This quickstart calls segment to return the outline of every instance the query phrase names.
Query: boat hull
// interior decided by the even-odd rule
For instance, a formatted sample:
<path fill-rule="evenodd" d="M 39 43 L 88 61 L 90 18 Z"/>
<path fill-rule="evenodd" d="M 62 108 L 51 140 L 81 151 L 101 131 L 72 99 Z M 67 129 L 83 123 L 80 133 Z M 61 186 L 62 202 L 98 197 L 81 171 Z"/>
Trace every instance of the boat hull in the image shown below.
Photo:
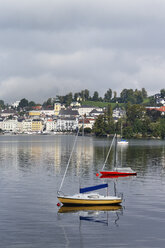
<path fill-rule="evenodd" d="M 118 141 L 118 145 L 128 145 L 128 142 L 126 141 Z"/>
<path fill-rule="evenodd" d="M 104 176 L 124 176 L 122 177 L 127 176 L 134 176 L 138 174 L 135 172 L 125 172 L 111 171 L 100 171 L 101 175 Z"/>
<path fill-rule="evenodd" d="M 59 196 L 58 198 L 61 203 L 65 205 L 89 205 L 87 206 L 92 205 L 113 205 L 120 204 L 122 201 L 122 199 L 117 197 L 116 198 L 108 199 L 80 199 L 69 197 L 61 197 Z"/>

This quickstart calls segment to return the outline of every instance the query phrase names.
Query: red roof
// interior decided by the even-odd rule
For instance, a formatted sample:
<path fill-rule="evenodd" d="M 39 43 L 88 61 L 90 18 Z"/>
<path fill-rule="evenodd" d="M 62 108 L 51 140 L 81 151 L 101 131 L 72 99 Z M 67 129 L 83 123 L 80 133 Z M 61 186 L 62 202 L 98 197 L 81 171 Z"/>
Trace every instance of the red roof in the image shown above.
<path fill-rule="evenodd" d="M 162 107 L 147 107 L 147 109 L 152 110 L 156 110 L 161 112 L 165 112 L 165 106 L 160 106 Z"/>
<path fill-rule="evenodd" d="M 39 110 L 43 107 L 41 106 L 33 106 L 32 109 Z"/>
<path fill-rule="evenodd" d="M 165 112 L 165 106 L 161 106 L 159 109 L 159 111 L 164 112 Z"/>

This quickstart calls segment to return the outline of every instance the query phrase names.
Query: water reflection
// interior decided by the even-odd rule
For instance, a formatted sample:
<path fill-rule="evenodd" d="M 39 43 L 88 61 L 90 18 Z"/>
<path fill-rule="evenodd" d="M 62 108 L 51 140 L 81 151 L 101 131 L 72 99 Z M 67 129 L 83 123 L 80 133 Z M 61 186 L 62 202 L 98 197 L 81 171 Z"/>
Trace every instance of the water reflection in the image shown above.
<path fill-rule="evenodd" d="M 54 136 L 52 137 L 41 138 L 15 137 L 10 141 L 3 138 L 0 143 L 0 153 L 1 165 L 7 159 L 12 165 L 22 169 L 22 167 L 29 168 L 33 168 L 38 165 L 47 167 L 48 170 L 53 170 L 57 174 L 63 174 L 66 165 L 70 154 L 75 136 Z M 150 141 L 150 146 L 146 146 L 146 140 L 143 144 L 143 141 L 135 143 L 135 141 L 130 141 L 128 147 L 118 147 L 117 152 L 117 165 L 120 167 L 130 167 L 143 175 L 147 172 L 149 163 L 154 167 L 161 166 L 164 171 L 165 165 L 165 157 L 164 144 L 158 141 Z M 83 175 L 86 176 L 93 171 L 95 173 L 102 169 L 109 147 L 111 143 L 111 139 L 99 139 L 88 137 L 84 139 L 80 136 L 78 139 L 77 145 L 72 157 L 69 169 L 69 173 L 78 176 L 82 173 L 82 167 L 83 169 Z M 107 162 L 105 169 L 112 169 L 114 161 L 114 147 L 113 147 Z"/>
<path fill-rule="evenodd" d="M 165 196 L 165 156 L 164 141 L 155 140 L 151 141 L 145 140 L 130 140 L 127 148 L 122 150 L 118 149 L 118 154 L 117 159 L 119 166 L 130 167 L 137 172 L 137 177 L 112 179 L 101 179 L 96 176 L 96 172 L 100 171 L 105 160 L 111 141 L 111 139 L 99 139 L 92 137 L 86 137 L 82 141 L 82 137 L 78 137 L 78 142 L 71 161 L 64 185 L 63 191 L 70 194 L 78 190 L 79 175 L 81 175 L 82 186 L 98 185 L 103 180 L 107 180 L 109 184 L 109 195 L 112 195 L 116 189 L 114 189 L 115 181 L 117 190 L 124 193 L 124 199 L 122 204 L 124 207 L 124 214 L 122 209 L 107 210 L 81 209 L 75 210 L 66 208 L 56 209 L 57 200 L 56 193 L 60 184 L 71 151 L 75 136 L 56 136 L 17 136 L 9 137 L 0 136 L 0 217 L 0 226 L 1 234 L 0 238 L 1 246 L 10 248 L 17 247 L 34 247 L 38 248 L 47 247 L 94 247 L 106 247 L 110 245 L 113 247 L 164 247 L 165 207 L 164 194 Z M 106 166 L 107 170 L 113 167 L 113 160 L 114 150 L 113 148 Z M 66 240 L 64 234 L 64 229 L 67 236 Z"/>
<path fill-rule="evenodd" d="M 76 213 L 81 211 L 90 213 L 91 212 L 97 212 L 98 214 L 98 211 L 115 211 L 123 209 L 121 205 L 116 205 L 112 206 L 114 205 L 109 206 L 103 205 L 105 206 L 61 206 L 58 211 L 58 213 Z"/>
<path fill-rule="evenodd" d="M 79 216 L 79 220 L 93 223 L 97 223 L 101 224 L 106 225 L 108 226 L 110 222 L 112 222 L 116 225 L 119 220 L 119 216 L 122 215 L 123 215 L 123 209 L 121 205 L 117 205 L 115 206 L 63 206 L 59 208 L 58 213 L 59 214 L 74 214 L 74 216 Z M 111 216 L 110 217 L 110 212 L 113 215 Z"/>

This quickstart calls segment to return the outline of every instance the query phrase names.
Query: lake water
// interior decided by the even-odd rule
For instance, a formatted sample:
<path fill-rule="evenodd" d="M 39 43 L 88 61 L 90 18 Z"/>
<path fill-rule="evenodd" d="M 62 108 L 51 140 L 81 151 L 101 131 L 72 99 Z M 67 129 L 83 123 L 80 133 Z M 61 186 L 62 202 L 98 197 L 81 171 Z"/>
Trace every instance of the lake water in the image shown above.
<path fill-rule="evenodd" d="M 46 135 L 26 136 L 0 136 L 0 246 L 4 248 L 56 248 L 69 247 L 69 248 L 80 247 L 165 247 L 165 141 L 149 140 L 130 140 L 128 146 L 122 148 L 118 146 L 117 159 L 117 163 L 122 167 L 128 166 L 137 171 L 137 176 L 133 177 L 116 179 L 105 179 L 109 184 L 109 193 L 114 195 L 114 184 L 119 194 L 123 192 L 123 202 L 121 208 L 101 209 L 78 209 L 74 211 L 57 207 L 58 200 L 57 194 L 72 148 L 74 142 L 75 136 L 59 135 L 50 136 Z M 104 182 L 104 179 L 101 179 L 95 175 L 102 167 L 106 157 L 111 140 L 109 139 L 99 139 L 92 137 L 78 137 L 78 139 L 62 189 L 66 193 L 77 193 L 79 189 L 79 185 L 84 186 L 90 186 Z M 113 167 L 113 148 L 105 168 L 109 169 Z M 102 189 L 100 193 L 105 192 Z"/>

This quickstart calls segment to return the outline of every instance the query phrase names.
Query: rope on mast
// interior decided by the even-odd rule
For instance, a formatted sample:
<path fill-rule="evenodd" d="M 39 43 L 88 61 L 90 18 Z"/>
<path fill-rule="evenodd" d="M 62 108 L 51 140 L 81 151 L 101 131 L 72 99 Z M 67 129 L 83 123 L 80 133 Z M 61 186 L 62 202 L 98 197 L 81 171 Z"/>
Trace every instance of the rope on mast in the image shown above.
<path fill-rule="evenodd" d="M 61 183 L 61 184 L 57 193 L 59 193 L 61 189 L 66 175 L 70 162 L 72 156 L 76 143 L 79 132 L 79 129 L 78 129 L 76 137 L 74 142 L 70 156 L 65 170 Z"/>
<path fill-rule="evenodd" d="M 108 158 L 113 144 L 116 134 L 115 134 L 111 143 L 111 145 L 107 154 L 104 164 L 102 168 L 103 171 L 107 162 L 107 160 Z"/>

